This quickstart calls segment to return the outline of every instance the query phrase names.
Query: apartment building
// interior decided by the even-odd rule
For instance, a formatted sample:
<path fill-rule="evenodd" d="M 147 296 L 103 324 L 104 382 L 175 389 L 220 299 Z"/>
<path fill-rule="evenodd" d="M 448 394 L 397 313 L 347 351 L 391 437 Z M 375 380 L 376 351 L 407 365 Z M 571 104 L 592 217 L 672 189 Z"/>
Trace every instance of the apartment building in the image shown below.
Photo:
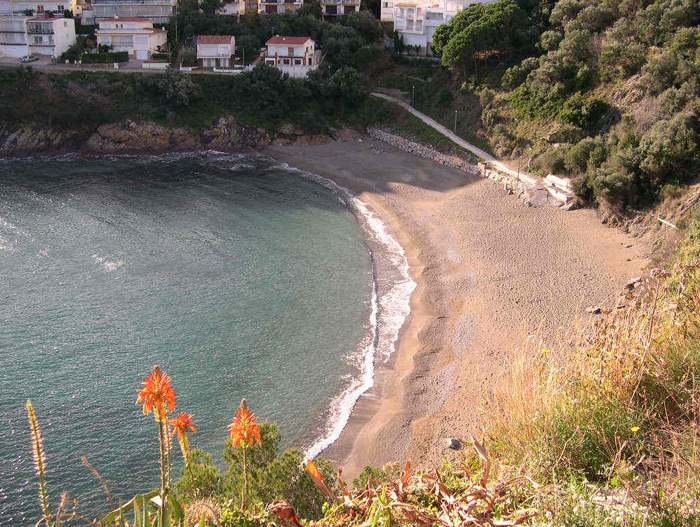
<path fill-rule="evenodd" d="M 41 16 L 48 13 L 52 13 L 58 16 L 63 16 L 65 10 L 71 10 L 75 11 L 76 6 L 73 2 L 76 0 L 0 0 L 0 15 L 21 15 L 26 13 L 36 16 Z"/>
<path fill-rule="evenodd" d="M 280 14 L 290 12 L 294 12 L 298 10 L 302 7 L 303 1 L 301 0 L 259 0 L 258 5 L 258 13 L 263 14 L 273 14 L 278 13 Z"/>
<path fill-rule="evenodd" d="M 324 19 L 328 20 L 360 10 L 360 0 L 321 0 L 322 14 Z"/>
<path fill-rule="evenodd" d="M 93 0 L 94 17 L 97 23 L 103 20 L 118 17 L 122 18 L 129 17 L 145 18 L 157 23 L 167 23 L 172 15 L 176 13 L 177 0 Z"/>
<path fill-rule="evenodd" d="M 416 0 L 418 1 L 398 2 L 394 4 L 393 13 L 394 28 L 403 38 L 405 45 L 418 46 L 420 54 L 429 54 L 434 32 L 439 25 L 450 22 L 454 16 L 472 4 L 489 4 L 494 3 L 498 0 L 464 0 L 450 1 L 446 0 L 436 1 Z"/>
<path fill-rule="evenodd" d="M 12 15 L 0 17 L 0 56 L 19 58 L 31 54 L 37 54 L 56 58 L 76 42 L 74 19 L 54 18 L 46 16 L 38 17 L 31 17 Z"/>

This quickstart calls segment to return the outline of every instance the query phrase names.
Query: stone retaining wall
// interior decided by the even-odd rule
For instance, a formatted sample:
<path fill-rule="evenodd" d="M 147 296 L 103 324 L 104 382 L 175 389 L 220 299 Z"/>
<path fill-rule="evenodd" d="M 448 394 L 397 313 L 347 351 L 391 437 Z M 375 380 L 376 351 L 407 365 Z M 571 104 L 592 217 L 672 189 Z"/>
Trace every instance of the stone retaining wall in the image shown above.
<path fill-rule="evenodd" d="M 420 144 L 384 130 L 373 128 L 368 128 L 367 132 L 370 137 L 387 143 L 399 149 L 418 156 L 432 160 L 442 165 L 461 170 L 474 175 L 479 175 L 479 167 L 469 160 L 457 155 L 452 155 L 446 154 L 428 146 Z"/>
<path fill-rule="evenodd" d="M 561 202 L 552 197 L 544 187 L 528 185 L 522 181 L 510 175 L 496 169 L 490 164 L 481 162 L 477 163 L 458 155 L 446 154 L 428 146 L 410 140 L 388 131 L 374 128 L 368 128 L 367 133 L 371 138 L 385 142 L 401 150 L 436 162 L 442 165 L 457 169 L 469 174 L 494 180 L 503 184 L 504 190 L 510 194 L 516 194 L 527 206 L 538 206 L 545 205 L 560 206 Z"/>

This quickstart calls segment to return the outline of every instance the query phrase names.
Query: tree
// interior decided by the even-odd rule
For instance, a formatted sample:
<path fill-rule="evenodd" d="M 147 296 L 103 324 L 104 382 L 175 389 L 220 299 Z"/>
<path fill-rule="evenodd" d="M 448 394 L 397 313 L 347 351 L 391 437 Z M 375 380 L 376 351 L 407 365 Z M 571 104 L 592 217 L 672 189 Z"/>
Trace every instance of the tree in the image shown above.
<path fill-rule="evenodd" d="M 405 45 L 403 37 L 397 30 L 394 30 L 393 37 L 393 49 L 394 53 L 399 54 L 403 53 L 405 49 Z M 445 26 L 439 26 L 436 31 L 436 35 L 438 30 Z"/>
<path fill-rule="evenodd" d="M 204 13 L 212 15 L 216 13 L 222 6 L 222 0 L 201 0 L 201 7 Z"/>
<path fill-rule="evenodd" d="M 477 55 L 488 57 L 489 53 L 509 54 L 520 53 L 534 44 L 536 31 L 524 10 L 520 8 L 514 0 L 502 0 L 496 3 L 488 5 L 480 4 L 473 5 L 456 15 L 449 24 L 441 25 L 436 29 L 433 39 L 433 51 L 442 56 L 442 63 L 446 66 L 453 66 L 460 64 L 466 69 L 477 63 Z"/>

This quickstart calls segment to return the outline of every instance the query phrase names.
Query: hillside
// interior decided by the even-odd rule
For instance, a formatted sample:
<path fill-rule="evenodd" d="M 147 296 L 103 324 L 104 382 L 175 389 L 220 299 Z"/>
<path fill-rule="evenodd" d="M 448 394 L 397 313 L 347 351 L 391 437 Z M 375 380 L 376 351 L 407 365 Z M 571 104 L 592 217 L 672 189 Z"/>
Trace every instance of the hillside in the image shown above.
<path fill-rule="evenodd" d="M 423 64 L 393 68 L 381 78 L 381 85 L 400 89 L 415 101 L 416 107 L 452 127 L 456 113 L 458 130 L 463 136 L 534 172 L 574 176 L 580 197 L 588 204 L 598 205 L 609 219 L 619 220 L 663 197 L 679 193 L 684 185 L 697 179 L 699 165 L 698 142 L 700 130 L 698 99 L 699 38 L 700 8 L 695 0 L 617 1 L 571 0 L 551 1 L 505 0 L 495 4 L 471 6 L 436 31 L 433 50 L 440 56 L 444 68 Z"/>

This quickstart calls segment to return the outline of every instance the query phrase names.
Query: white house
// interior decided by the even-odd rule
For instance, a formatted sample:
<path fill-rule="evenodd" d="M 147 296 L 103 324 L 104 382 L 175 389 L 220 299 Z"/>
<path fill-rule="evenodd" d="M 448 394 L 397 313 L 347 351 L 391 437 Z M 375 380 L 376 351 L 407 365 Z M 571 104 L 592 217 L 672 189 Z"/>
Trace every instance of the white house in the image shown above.
<path fill-rule="evenodd" d="M 403 37 L 405 45 L 419 46 L 422 54 L 429 53 L 433 35 L 437 26 L 450 22 L 454 16 L 472 4 L 491 4 L 499 0 L 438 0 L 415 0 L 417 1 L 399 2 L 393 4 L 393 14 L 394 28 Z"/>
<path fill-rule="evenodd" d="M 315 47 L 315 42 L 309 37 L 274 36 L 266 42 L 266 49 L 262 59 L 265 63 L 276 67 L 285 73 L 295 77 L 303 77 L 310 71 L 318 66 L 319 58 L 320 53 L 316 52 Z"/>
<path fill-rule="evenodd" d="M 333 18 L 354 12 L 360 10 L 360 0 L 321 0 L 322 14 L 324 19 L 332 20 Z"/>
<path fill-rule="evenodd" d="M 197 58 L 198 62 L 201 67 L 222 68 L 227 68 L 231 67 L 231 58 L 235 53 L 235 37 L 228 35 L 203 35 L 197 37 Z"/>
<path fill-rule="evenodd" d="M 12 16 L 2 16 L 0 20 L 0 56 L 14 57 L 18 58 L 30 54 L 34 54 L 57 57 L 69 48 L 76 41 L 74 20 L 63 18 Z"/>
<path fill-rule="evenodd" d="M 125 51 L 138 60 L 148 60 L 152 52 L 157 51 L 158 47 L 164 48 L 167 43 L 167 34 L 165 30 L 153 28 L 153 22 L 148 19 L 136 17 L 114 17 L 116 18 L 105 19 L 99 22 L 99 29 L 95 31 L 97 38 L 97 44 L 111 46 L 113 51 Z"/>
<path fill-rule="evenodd" d="M 101 20 L 117 17 L 123 18 L 128 17 L 147 18 L 156 23 L 167 23 L 172 15 L 176 12 L 177 0 L 93 0 L 92 6 L 93 6 L 95 20 L 99 23 Z"/>

